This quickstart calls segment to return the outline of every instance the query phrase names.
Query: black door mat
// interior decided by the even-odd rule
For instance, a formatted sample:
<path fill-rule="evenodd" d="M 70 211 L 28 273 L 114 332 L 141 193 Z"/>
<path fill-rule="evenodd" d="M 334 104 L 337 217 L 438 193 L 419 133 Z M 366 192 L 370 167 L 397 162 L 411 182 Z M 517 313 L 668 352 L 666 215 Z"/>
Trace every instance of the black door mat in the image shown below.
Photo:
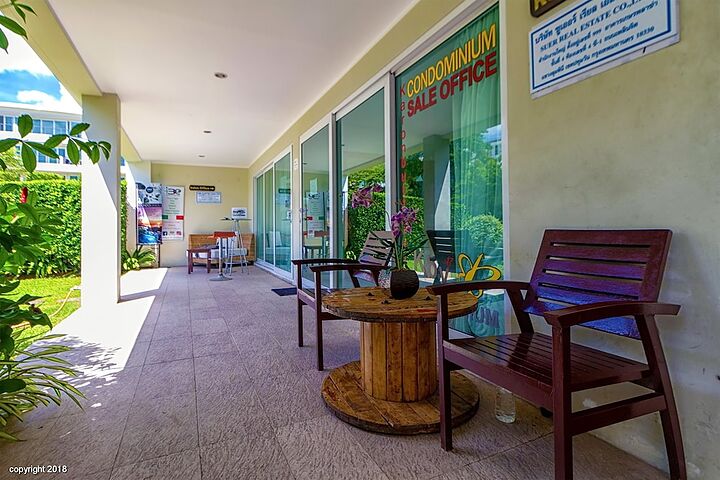
<path fill-rule="evenodd" d="M 285 296 L 296 295 L 298 290 L 294 287 L 290 287 L 292 288 L 281 288 L 271 289 L 273 292 L 280 296 Z"/>

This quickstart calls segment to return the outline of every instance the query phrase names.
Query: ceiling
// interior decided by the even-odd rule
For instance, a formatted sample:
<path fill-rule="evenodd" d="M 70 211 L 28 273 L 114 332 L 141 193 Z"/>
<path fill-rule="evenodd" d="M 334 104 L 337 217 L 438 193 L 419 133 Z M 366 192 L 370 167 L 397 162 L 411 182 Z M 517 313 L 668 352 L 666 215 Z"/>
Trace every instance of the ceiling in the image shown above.
<path fill-rule="evenodd" d="M 248 166 L 402 16 L 416 0 L 216 0 L 208 2 L 181 0 L 49 0 L 52 7 L 101 90 L 118 94 L 121 100 L 123 127 L 143 159 L 179 164 Z M 228 79 L 218 80 L 213 72 L 227 72 Z"/>

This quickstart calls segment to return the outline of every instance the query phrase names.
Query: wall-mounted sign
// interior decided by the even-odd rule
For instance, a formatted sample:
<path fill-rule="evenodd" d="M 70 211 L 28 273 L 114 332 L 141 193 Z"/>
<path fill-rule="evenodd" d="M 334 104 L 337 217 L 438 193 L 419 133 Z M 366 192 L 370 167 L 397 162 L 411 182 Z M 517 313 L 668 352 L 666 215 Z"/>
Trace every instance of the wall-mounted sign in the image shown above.
<path fill-rule="evenodd" d="M 221 192 L 209 191 L 196 191 L 196 204 L 218 204 L 222 203 Z"/>
<path fill-rule="evenodd" d="M 567 0 L 530 0 L 530 11 L 532 16 L 537 17 L 541 16 L 553 8 L 566 1 Z"/>
<path fill-rule="evenodd" d="M 215 191 L 216 186 L 210 185 L 190 185 L 188 190 L 195 191 Z"/>
<path fill-rule="evenodd" d="M 137 234 L 137 243 L 140 245 L 156 245 L 162 243 L 162 229 L 163 221 L 162 217 L 163 207 L 162 185 L 158 184 L 151 184 L 145 185 L 141 183 L 136 184 L 138 193 L 136 214 Z"/>
<path fill-rule="evenodd" d="M 233 207 L 231 210 L 231 219 L 236 220 L 247 219 L 248 217 L 248 211 L 247 207 Z"/>
<path fill-rule="evenodd" d="M 530 49 L 531 93 L 536 97 L 581 80 L 660 49 L 679 41 L 678 0 L 585 0 L 571 6 L 534 28 L 529 35 Z"/>
<path fill-rule="evenodd" d="M 184 187 L 180 186 L 165 186 L 163 195 L 162 234 L 164 240 L 183 240 L 184 236 Z"/>

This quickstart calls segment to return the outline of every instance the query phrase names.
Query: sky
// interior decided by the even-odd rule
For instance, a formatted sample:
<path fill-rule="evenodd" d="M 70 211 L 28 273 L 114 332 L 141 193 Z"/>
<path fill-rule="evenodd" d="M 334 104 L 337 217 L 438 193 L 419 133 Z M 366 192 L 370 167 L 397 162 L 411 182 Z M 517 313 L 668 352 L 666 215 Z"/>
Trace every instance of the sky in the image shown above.
<path fill-rule="evenodd" d="M 24 39 L 5 30 L 9 40 L 8 55 L 0 49 L 0 102 L 27 105 L 31 105 L 35 108 L 45 110 L 74 113 L 81 113 L 81 108 L 67 91 L 52 74 L 42 61 L 29 46 Z"/>

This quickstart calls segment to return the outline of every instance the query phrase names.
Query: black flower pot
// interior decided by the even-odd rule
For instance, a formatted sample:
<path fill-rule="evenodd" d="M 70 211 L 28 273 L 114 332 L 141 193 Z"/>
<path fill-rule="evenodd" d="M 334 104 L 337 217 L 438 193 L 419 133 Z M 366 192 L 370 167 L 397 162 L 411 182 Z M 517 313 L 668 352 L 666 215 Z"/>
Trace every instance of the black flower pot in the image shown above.
<path fill-rule="evenodd" d="M 393 270 L 390 274 L 390 294 L 393 299 L 404 299 L 412 297 L 419 290 L 419 280 L 417 274 L 414 270 L 404 269 L 400 270 Z"/>

